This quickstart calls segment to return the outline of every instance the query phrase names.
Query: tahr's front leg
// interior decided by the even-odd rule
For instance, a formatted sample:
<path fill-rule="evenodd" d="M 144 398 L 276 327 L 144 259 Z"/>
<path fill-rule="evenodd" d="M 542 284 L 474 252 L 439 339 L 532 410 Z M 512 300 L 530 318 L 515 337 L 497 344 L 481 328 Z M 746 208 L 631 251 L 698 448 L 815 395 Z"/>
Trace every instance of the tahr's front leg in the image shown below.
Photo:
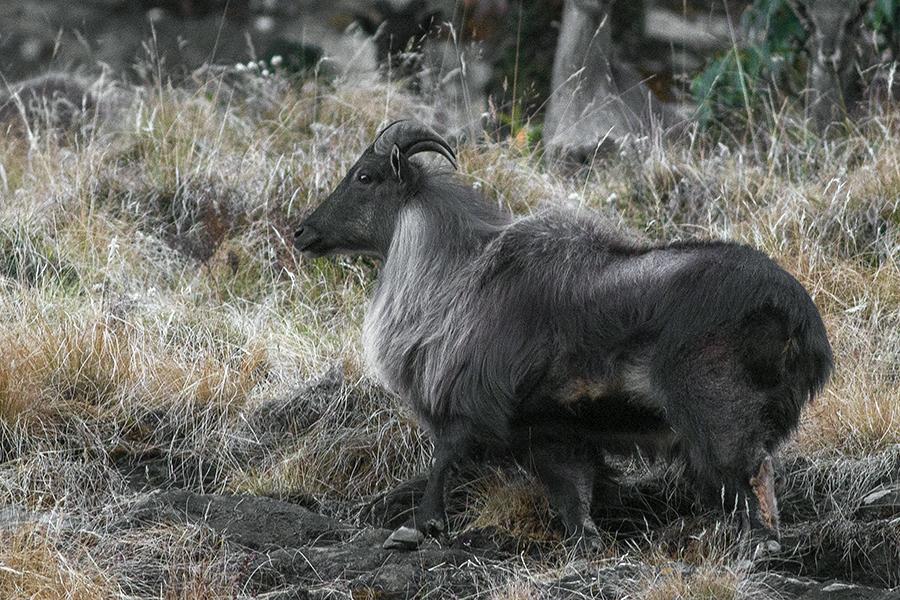
<path fill-rule="evenodd" d="M 468 454 L 471 445 L 467 429 L 457 423 L 450 427 L 446 427 L 435 433 L 435 449 L 433 463 L 424 494 L 410 519 L 402 526 L 395 530 L 382 546 L 387 549 L 413 549 L 423 542 L 426 535 L 438 536 L 446 532 L 445 493 L 447 478 L 454 465 Z"/>

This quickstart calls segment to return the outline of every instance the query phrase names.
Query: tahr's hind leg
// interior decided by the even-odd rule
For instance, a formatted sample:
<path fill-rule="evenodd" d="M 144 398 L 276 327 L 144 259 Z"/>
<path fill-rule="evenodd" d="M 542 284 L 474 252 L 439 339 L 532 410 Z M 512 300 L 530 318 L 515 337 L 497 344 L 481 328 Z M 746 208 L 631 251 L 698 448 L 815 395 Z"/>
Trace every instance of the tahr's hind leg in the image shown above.
<path fill-rule="evenodd" d="M 590 515 L 596 469 L 595 461 L 590 457 L 574 452 L 571 448 L 552 443 L 530 446 L 526 455 L 521 459 L 535 474 L 542 483 L 552 508 L 557 513 L 568 535 L 589 549 L 599 549 L 600 537 L 597 528 Z"/>
<path fill-rule="evenodd" d="M 695 478 L 706 504 L 736 515 L 741 531 L 765 532 L 767 537 L 778 537 L 779 516 L 774 484 L 774 469 L 771 457 L 760 450 L 751 454 L 755 459 L 741 453 L 728 457 L 705 444 L 700 444 L 701 449 L 693 448 L 685 450 L 688 465 Z"/>
<path fill-rule="evenodd" d="M 777 536 L 779 531 L 780 518 L 775 494 L 774 483 L 775 477 L 772 457 L 767 454 L 760 464 L 757 473 L 750 478 L 749 483 L 756 500 L 756 514 L 751 516 L 751 526 L 762 527 L 772 532 Z M 752 522 L 755 517 L 756 523 Z"/>
<path fill-rule="evenodd" d="M 766 531 L 770 535 L 777 536 L 778 514 L 774 488 L 774 470 L 769 451 L 783 435 L 772 421 L 770 394 L 747 381 L 736 358 L 730 355 L 726 345 L 709 346 L 694 354 L 684 354 L 671 362 L 663 370 L 662 385 L 667 398 L 667 416 L 680 438 L 683 455 L 705 496 L 728 512 L 734 511 L 740 519 L 742 528 Z"/>

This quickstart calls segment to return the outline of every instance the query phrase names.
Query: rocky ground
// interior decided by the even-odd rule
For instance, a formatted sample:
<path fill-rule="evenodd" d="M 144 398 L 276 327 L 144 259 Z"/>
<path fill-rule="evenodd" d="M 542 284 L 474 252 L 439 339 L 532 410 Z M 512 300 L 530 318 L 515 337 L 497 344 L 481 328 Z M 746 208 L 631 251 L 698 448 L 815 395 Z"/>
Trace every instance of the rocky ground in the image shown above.
<path fill-rule="evenodd" d="M 450 501 L 450 523 L 464 524 L 442 540 L 429 539 L 419 551 L 387 551 L 381 546 L 424 489 L 424 477 L 415 477 L 385 493 L 351 502 L 323 504 L 307 497 L 286 501 L 258 495 L 203 493 L 204 482 L 212 483 L 215 460 L 183 460 L 158 452 L 140 456 L 124 454 L 115 459 L 128 491 L 103 533 L 107 536 L 141 535 L 141 530 L 188 525 L 205 529 L 210 550 L 223 544 L 228 548 L 222 566 L 235 596 L 262 598 L 326 598 L 350 594 L 353 598 L 474 597 L 491 594 L 501 598 L 638 598 L 645 589 L 661 589 L 659 597 L 715 598 L 724 597 L 849 600 L 888 600 L 900 597 L 900 453 L 899 447 L 862 459 L 809 460 L 797 455 L 785 457 L 780 466 L 779 490 L 783 522 L 780 548 L 733 535 L 734 522 L 700 510 L 675 468 L 624 462 L 616 482 L 608 482 L 595 507 L 595 519 L 608 536 L 608 548 L 598 555 L 588 555 L 556 538 L 553 521 L 542 536 L 517 535 L 513 528 L 474 524 L 466 514 L 466 486 L 486 473 L 473 465 L 457 474 Z M 332 394 L 340 395 L 341 382 L 334 372 L 302 389 L 287 401 L 267 403 L 249 416 L 241 436 L 247 458 L 310 420 L 309 408 Z M 3 528 L 53 517 L 7 509 L 0 513 Z M 168 581 L 133 572 L 135 589 L 165 589 Z M 535 482 L 509 465 L 498 464 L 515 481 L 539 495 Z"/>
<path fill-rule="evenodd" d="M 780 548 L 736 536 L 733 520 L 698 508 L 677 467 L 619 462 L 620 474 L 602 487 L 593 513 L 608 542 L 604 550 L 590 555 L 560 539 L 534 481 L 510 464 L 469 465 L 454 477 L 449 500 L 450 535 L 409 553 L 382 549 L 382 544 L 424 489 L 424 478 L 418 475 L 399 485 L 358 499 L 328 501 L 302 495 L 277 498 L 264 495 L 216 492 L 220 456 L 171 455 L 160 449 L 135 453 L 133 448 L 110 453 L 107 476 L 117 490 L 115 502 L 107 500 L 102 510 L 68 514 L 52 507 L 42 512 L 10 504 L 0 509 L 0 533 L 52 530 L 57 542 L 86 535 L 97 537 L 100 548 L 110 544 L 125 597 L 147 597 L 172 588 L 185 576 L 164 563 L 173 556 L 154 543 L 173 544 L 158 532 L 175 531 L 194 560 L 212 555 L 219 597 L 264 598 L 498 598 L 755 598 L 851 600 L 890 600 L 900 595 L 900 446 L 863 458 L 808 459 L 789 451 L 779 464 L 779 491 L 783 521 Z M 290 436 L 301 435 L 316 422 L 315 407 L 360 393 L 343 382 L 338 368 L 284 398 L 264 403 L 244 416 L 243 425 L 233 432 L 233 457 L 252 464 Z M 533 503 L 525 508 L 501 507 L 492 520 L 484 506 L 472 506 L 479 480 L 490 480 L 501 504 Z M 214 597 L 202 586 L 177 597 Z M 145 540 L 137 552 L 130 540 Z"/>
<path fill-rule="evenodd" d="M 332 519 L 298 505 L 256 496 L 212 496 L 180 490 L 150 493 L 138 501 L 121 526 L 138 527 L 169 521 L 187 521 L 209 527 L 234 545 L 233 580 L 242 592 L 266 598 L 319 598 L 334 592 L 349 592 L 354 598 L 462 597 L 475 597 L 496 585 L 497 577 L 523 561 L 535 560 L 536 556 L 514 552 L 515 540 L 505 540 L 494 531 L 471 529 L 442 544 L 432 540 L 416 552 L 398 552 L 381 549 L 391 530 L 376 526 L 354 525 Z M 846 554 L 850 548 L 832 547 L 810 551 L 817 543 L 811 540 L 809 522 L 786 529 L 781 548 L 744 573 L 743 588 L 749 596 L 814 599 L 890 600 L 898 595 L 885 587 L 885 579 L 897 572 L 897 538 L 886 540 L 865 565 Z M 532 594 L 556 598 L 627 598 L 644 582 L 662 578 L 690 581 L 692 577 L 703 577 L 702 569 L 683 561 L 654 565 L 628 556 L 612 558 L 579 557 L 560 568 L 542 573 L 529 582 Z M 883 522 L 866 522 L 872 531 L 891 526 Z M 896 503 L 889 508 L 895 519 L 899 509 Z M 636 494 L 627 500 L 646 500 Z"/>

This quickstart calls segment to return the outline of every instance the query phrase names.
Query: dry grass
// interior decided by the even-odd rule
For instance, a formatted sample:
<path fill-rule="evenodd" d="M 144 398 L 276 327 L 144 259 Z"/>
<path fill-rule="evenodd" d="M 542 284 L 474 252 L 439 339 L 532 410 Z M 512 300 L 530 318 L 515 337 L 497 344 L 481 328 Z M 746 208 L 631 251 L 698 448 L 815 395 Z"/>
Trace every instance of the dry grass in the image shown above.
<path fill-rule="evenodd" d="M 13 532 L 0 532 L 0 596 L 12 600 L 24 599 L 39 600 L 98 600 L 112 597 L 115 592 L 115 587 L 108 574 L 97 566 L 92 564 L 87 556 L 81 555 L 63 554 L 54 544 L 45 527 L 25 526 Z"/>
<path fill-rule="evenodd" d="M 560 542 L 560 534 L 551 524 L 552 517 L 548 502 L 538 481 L 530 477 L 526 477 L 519 473 L 511 474 L 498 470 L 492 470 L 467 487 L 471 496 L 467 509 L 471 515 L 468 527 L 497 529 L 525 543 L 534 542 Z"/>
<path fill-rule="evenodd" d="M 683 571 L 672 569 L 662 569 L 658 576 L 644 584 L 636 595 L 643 600 L 731 600 L 739 597 L 739 587 L 740 579 L 735 573 L 725 570 L 704 567 L 686 575 Z"/>
<path fill-rule="evenodd" d="M 385 490 L 397 482 L 423 471 L 428 463 L 424 460 L 430 453 L 430 444 L 408 416 L 388 406 L 378 405 L 386 400 L 385 396 L 370 392 L 348 394 L 346 390 L 329 398 L 327 407 L 308 407 L 316 412 L 315 422 L 288 442 L 276 455 L 259 466 L 240 473 L 231 486 L 237 491 L 286 497 L 299 493 L 319 497 L 343 499 L 359 499 Z M 296 406 L 300 412 L 307 407 Z"/>
<path fill-rule="evenodd" d="M 526 581 L 515 581 L 506 584 L 494 591 L 489 596 L 490 600 L 539 600 L 542 596 L 541 591 L 534 585 Z"/>
<path fill-rule="evenodd" d="M 157 86 L 118 94 L 116 117 L 74 143 L 37 132 L 30 139 L 0 139 L 0 504 L 76 518 L 91 541 L 35 526 L 4 532 L 0 562 L 0 597 L 96 598 L 128 594 L 164 598 L 230 598 L 227 546 L 192 527 L 110 534 L 108 517 L 133 497 L 114 465 L 117 458 L 152 450 L 215 462 L 213 488 L 352 505 L 424 469 L 431 444 L 399 403 L 373 387 L 360 357 L 359 332 L 375 268 L 366 260 L 297 258 L 290 246 L 292 225 L 338 181 L 381 124 L 403 115 L 431 119 L 430 110 L 394 87 L 295 82 L 214 68 L 195 90 Z M 840 140 L 813 140 L 800 123 L 781 116 L 757 135 L 757 147 L 724 146 L 699 136 L 692 145 L 645 140 L 574 174 L 545 166 L 515 143 L 485 141 L 460 148 L 462 171 L 488 198 L 523 214 L 548 202 L 590 207 L 647 238 L 729 237 L 764 249 L 805 284 L 821 309 L 835 348 L 838 370 L 826 393 L 809 409 L 788 454 L 835 458 L 894 452 L 900 442 L 900 232 L 900 114 L 876 116 Z M 524 541 L 555 541 L 545 499 L 529 480 L 498 471 L 470 486 L 468 526 L 496 528 Z M 658 557 L 658 571 L 632 592 L 645 598 L 728 598 L 742 591 L 743 574 L 715 548 L 684 544 L 685 553 Z M 497 598 L 539 598 L 539 587 L 527 576 L 494 591 Z M 336 391 L 307 392 L 303 382 L 335 368 L 343 375 Z M 696 572 L 666 571 L 666 562 L 690 560 Z"/>
<path fill-rule="evenodd" d="M 187 525 L 163 525 L 127 532 L 105 541 L 96 551 L 106 569 L 127 575 L 118 581 L 125 593 L 139 597 L 159 597 L 168 600 L 223 600 L 235 597 L 237 579 L 243 576 L 238 565 L 229 563 L 229 551 L 223 542 L 197 526 Z"/>

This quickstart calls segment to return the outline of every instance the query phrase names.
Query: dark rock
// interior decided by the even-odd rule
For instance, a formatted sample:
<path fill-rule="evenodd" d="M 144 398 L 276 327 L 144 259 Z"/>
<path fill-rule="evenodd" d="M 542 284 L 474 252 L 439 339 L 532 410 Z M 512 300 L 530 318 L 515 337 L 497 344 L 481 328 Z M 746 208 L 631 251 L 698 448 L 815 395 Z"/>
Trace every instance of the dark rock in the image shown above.
<path fill-rule="evenodd" d="M 860 505 L 856 512 L 857 517 L 865 520 L 874 519 L 888 519 L 894 517 L 900 516 L 900 485 L 890 488 L 885 488 L 874 490 L 869 493 L 862 498 Z"/>
<path fill-rule="evenodd" d="M 775 573 L 770 573 L 763 578 L 762 583 L 769 590 L 786 599 L 805 600 L 895 600 L 900 597 L 900 591 L 893 591 L 852 584 L 833 580 L 824 582 L 816 581 L 811 579 L 790 577 Z"/>
<path fill-rule="evenodd" d="M 469 596 L 496 583 L 497 574 L 508 570 L 508 561 L 522 561 L 516 541 L 495 531 L 473 529 L 461 532 L 449 547 L 427 538 L 416 551 L 398 552 L 382 548 L 392 531 L 385 528 L 355 528 L 293 504 L 262 497 L 203 495 L 181 490 L 155 493 L 136 503 L 129 514 L 131 527 L 150 522 L 186 520 L 209 527 L 246 551 L 242 553 L 239 583 L 244 590 L 266 599 L 320 598 L 327 590 L 345 592 L 355 598 L 408 598 L 425 594 L 441 597 Z M 857 529 L 845 532 L 833 523 L 820 531 L 810 528 L 784 531 L 782 550 L 755 563 L 764 573 L 750 576 L 757 584 L 781 597 L 811 600 L 885 600 L 897 596 L 876 587 L 892 581 L 890 573 L 896 573 L 897 561 L 892 558 L 888 522 L 852 523 Z M 535 584 L 541 594 L 556 598 L 619 598 L 633 592 L 635 585 L 659 577 L 662 569 L 690 578 L 696 568 L 682 563 L 668 563 L 663 566 L 625 561 L 599 565 L 594 560 L 574 559 L 559 575 Z M 841 539 L 861 540 L 870 562 L 864 565 L 840 544 Z M 883 557 L 873 537 L 882 534 Z M 795 577 L 773 572 L 775 568 L 799 574 Z M 808 576 L 827 578 L 824 583 Z"/>
<path fill-rule="evenodd" d="M 183 519 L 208 526 L 236 544 L 255 550 L 264 550 L 280 548 L 297 548 L 311 544 L 341 541 L 349 529 L 338 522 L 296 505 L 265 497 L 237 495 L 201 495 L 182 490 L 151 494 L 133 508 L 130 514 L 130 522 L 147 522 Z"/>
<path fill-rule="evenodd" d="M 871 495 L 884 490 L 895 490 L 900 488 L 900 450 L 890 449 L 885 452 L 858 457 L 810 457 L 799 455 L 785 456 L 779 470 L 783 476 L 778 492 L 783 524 L 789 524 L 820 520 L 829 512 L 837 512 L 843 515 L 862 509 L 856 516 L 863 519 L 888 518 L 880 509 L 865 508 L 867 498 L 875 505 L 890 502 L 889 498 L 874 500 Z M 862 495 L 859 490 L 866 490 Z"/>
<path fill-rule="evenodd" d="M 849 583 L 866 586 L 887 587 L 900 585 L 900 533 L 895 520 L 885 520 L 864 522 L 840 520 L 831 520 L 814 524 L 807 523 L 783 529 L 781 540 L 781 550 L 765 557 L 761 564 L 766 568 L 793 573 L 797 575 L 827 579 L 839 578 Z"/>
<path fill-rule="evenodd" d="M 784 575 L 777 573 L 769 573 L 763 577 L 761 583 L 768 589 L 773 591 L 786 598 L 797 598 L 802 596 L 820 584 L 814 580 Z"/>
<path fill-rule="evenodd" d="M 258 590 L 301 584 L 312 584 L 335 580 L 347 580 L 354 595 L 382 598 L 399 598 L 410 597 L 425 587 L 433 588 L 450 581 L 457 568 L 473 558 L 473 554 L 455 549 L 442 548 L 434 542 L 427 541 L 420 549 L 412 552 L 395 552 L 383 549 L 382 545 L 391 532 L 385 529 L 364 531 L 354 539 L 339 544 L 276 550 L 260 558 L 251 569 L 250 586 Z"/>

